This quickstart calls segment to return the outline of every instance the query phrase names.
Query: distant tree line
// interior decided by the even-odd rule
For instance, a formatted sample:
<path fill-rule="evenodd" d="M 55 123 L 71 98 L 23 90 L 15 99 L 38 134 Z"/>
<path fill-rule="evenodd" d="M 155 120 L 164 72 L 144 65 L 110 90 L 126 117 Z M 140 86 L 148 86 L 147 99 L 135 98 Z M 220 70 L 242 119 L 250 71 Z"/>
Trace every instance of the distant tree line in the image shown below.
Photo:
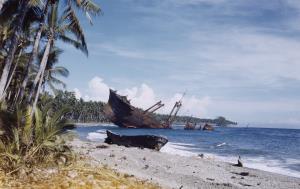
<path fill-rule="evenodd" d="M 235 122 L 228 120 L 224 117 L 220 116 L 214 119 L 208 119 L 195 117 L 187 116 L 177 116 L 175 120 L 175 123 L 180 124 L 184 124 L 188 122 L 199 124 L 200 123 L 205 123 L 214 124 L 218 126 L 224 126 L 233 125 L 237 125 L 237 122 Z M 164 114 L 155 114 L 155 116 L 158 120 L 162 121 L 167 119 L 168 115 Z"/>
<path fill-rule="evenodd" d="M 76 99 L 74 92 L 62 91 L 58 91 L 55 96 L 55 97 L 49 94 L 45 94 L 42 101 L 53 100 L 57 110 L 67 106 L 70 110 L 66 117 L 68 119 L 72 122 L 78 123 L 82 123 L 99 122 L 97 123 L 106 122 L 110 122 L 106 117 L 103 111 L 106 103 L 98 101 L 85 101 L 82 99 Z M 174 123 L 183 124 L 187 122 L 200 123 L 208 123 L 215 124 L 219 126 L 225 126 L 233 124 L 237 124 L 236 122 L 232 122 L 221 116 L 214 119 L 203 119 L 195 117 L 185 116 L 177 116 Z M 168 115 L 164 114 L 154 114 L 157 120 L 162 121 L 167 119 Z"/>

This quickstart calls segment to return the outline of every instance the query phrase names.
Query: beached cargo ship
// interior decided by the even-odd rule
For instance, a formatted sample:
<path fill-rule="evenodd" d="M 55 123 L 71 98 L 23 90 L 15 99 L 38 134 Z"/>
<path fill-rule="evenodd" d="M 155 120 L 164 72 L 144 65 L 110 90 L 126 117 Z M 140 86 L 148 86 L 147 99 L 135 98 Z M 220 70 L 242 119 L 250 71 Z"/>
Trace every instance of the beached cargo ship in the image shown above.
<path fill-rule="evenodd" d="M 171 128 L 171 125 L 175 118 L 181 106 L 181 101 L 176 102 L 167 120 L 163 122 L 157 121 L 153 115 L 155 111 L 164 106 L 160 101 L 155 104 L 149 108 L 145 110 L 132 106 L 126 96 L 118 95 L 116 91 L 110 89 L 110 93 L 108 102 L 105 108 L 104 112 L 108 119 L 115 124 L 120 127 L 129 128 Z"/>

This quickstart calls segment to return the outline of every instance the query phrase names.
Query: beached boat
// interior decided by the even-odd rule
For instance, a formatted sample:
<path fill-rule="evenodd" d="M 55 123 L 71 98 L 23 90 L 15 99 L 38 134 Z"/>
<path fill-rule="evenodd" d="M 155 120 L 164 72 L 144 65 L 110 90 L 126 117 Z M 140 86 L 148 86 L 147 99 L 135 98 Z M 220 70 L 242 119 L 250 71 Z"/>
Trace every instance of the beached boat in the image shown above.
<path fill-rule="evenodd" d="M 111 132 L 107 130 L 106 132 L 107 134 L 107 138 L 105 139 L 105 143 L 111 144 L 115 144 L 124 146 L 129 147 L 133 147 L 146 148 L 153 149 L 159 151 L 168 141 L 168 139 L 164 137 L 152 135 L 145 135 L 129 136 L 119 135 Z"/>
<path fill-rule="evenodd" d="M 108 119 L 115 124 L 120 127 L 131 128 L 170 128 L 172 123 L 173 122 L 178 111 L 181 106 L 181 101 L 176 102 L 168 118 L 165 122 L 160 122 L 154 118 L 153 113 L 160 108 L 164 106 L 160 101 L 155 104 L 149 108 L 145 110 L 132 106 L 126 96 L 119 95 L 114 91 L 110 89 L 110 93 L 108 102 L 104 109 L 104 112 Z"/>

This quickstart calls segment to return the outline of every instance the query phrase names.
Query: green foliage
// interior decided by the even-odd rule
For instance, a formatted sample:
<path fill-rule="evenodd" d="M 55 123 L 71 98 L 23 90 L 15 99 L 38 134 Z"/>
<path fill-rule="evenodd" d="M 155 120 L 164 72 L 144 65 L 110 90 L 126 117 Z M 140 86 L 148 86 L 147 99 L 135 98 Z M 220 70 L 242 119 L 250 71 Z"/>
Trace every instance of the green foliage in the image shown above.
<path fill-rule="evenodd" d="M 57 91 L 56 95 L 52 96 L 48 94 L 44 94 L 41 98 L 48 99 L 53 99 L 53 103 L 55 107 L 56 111 L 62 109 L 62 107 L 67 106 L 70 110 L 70 112 L 66 114 L 66 118 L 70 121 L 75 122 L 109 122 L 109 121 L 105 116 L 103 112 L 104 107 L 105 103 L 101 102 L 91 101 L 84 101 L 81 99 L 77 100 L 73 92 L 63 91 Z"/>
<path fill-rule="evenodd" d="M 63 108 L 59 111 L 54 111 L 52 101 L 44 106 L 39 108 L 35 112 L 34 117 L 31 116 L 31 108 L 27 108 L 24 110 L 18 110 L 14 113 L 10 113 L 12 120 L 9 127 L 5 128 L 0 125 L 0 129 L 4 130 L 4 134 L 0 135 L 0 168 L 7 172 L 13 172 L 18 170 L 21 168 L 29 168 L 40 163 L 53 163 L 62 156 L 70 158 L 72 155 L 70 150 L 64 143 L 60 135 L 63 131 L 63 127 L 66 122 L 64 115 L 68 112 L 68 108 Z M 1 114 L 1 118 L 8 116 L 3 111 Z"/>
<path fill-rule="evenodd" d="M 87 54 L 88 50 L 80 20 L 74 7 L 83 12 L 91 23 L 91 18 L 88 14 L 97 15 L 102 10 L 91 0 L 70 0 L 66 1 L 60 0 L 29 0 L 27 1 L 11 0 L 5 2 L 0 12 L 0 73 L 2 73 L 1 79 L 0 126 L 0 168 L 7 172 L 11 171 L 13 172 L 25 167 L 30 167 L 41 162 L 51 162 L 62 155 L 66 157 L 65 152 L 70 152 L 60 137 L 62 131 L 67 119 L 82 114 L 80 103 L 75 97 L 68 93 L 62 94 L 57 94 L 55 98 L 41 90 L 41 86 L 48 86 L 56 93 L 56 85 L 66 86 L 58 77 L 66 77 L 70 74 L 67 69 L 61 66 L 57 66 L 59 56 L 63 51 L 59 49 L 55 46 L 57 40 L 61 40 L 72 45 Z M 31 98 L 35 94 L 36 97 L 34 103 L 30 102 Z M 72 112 L 70 113 L 68 106 L 72 108 Z M 40 91 L 45 93 L 40 97 Z M 38 108 L 35 108 L 38 101 Z M 38 80 L 34 80 L 34 75 Z M 42 57 L 46 57 L 44 61 Z"/>

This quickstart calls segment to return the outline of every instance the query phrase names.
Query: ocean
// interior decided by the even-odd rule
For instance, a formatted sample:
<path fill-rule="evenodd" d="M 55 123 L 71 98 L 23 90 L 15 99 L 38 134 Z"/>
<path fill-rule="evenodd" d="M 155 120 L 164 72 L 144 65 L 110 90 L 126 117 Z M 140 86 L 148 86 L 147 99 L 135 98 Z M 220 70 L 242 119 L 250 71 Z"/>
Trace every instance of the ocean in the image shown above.
<path fill-rule="evenodd" d="M 202 153 L 205 156 L 232 163 L 236 163 L 239 155 L 241 156 L 244 166 L 300 178 L 300 129 L 289 129 L 263 128 L 217 127 L 215 131 L 185 130 L 179 125 L 174 126 L 174 129 L 126 129 L 108 125 L 102 125 L 100 126 L 92 126 L 78 127 L 75 129 L 81 139 L 92 141 L 103 141 L 106 136 L 105 131 L 110 130 L 113 132 L 125 135 L 135 135 L 146 134 L 159 135 L 167 137 L 169 141 L 160 151 L 164 153 L 176 154 L 184 156 L 194 156 Z"/>

